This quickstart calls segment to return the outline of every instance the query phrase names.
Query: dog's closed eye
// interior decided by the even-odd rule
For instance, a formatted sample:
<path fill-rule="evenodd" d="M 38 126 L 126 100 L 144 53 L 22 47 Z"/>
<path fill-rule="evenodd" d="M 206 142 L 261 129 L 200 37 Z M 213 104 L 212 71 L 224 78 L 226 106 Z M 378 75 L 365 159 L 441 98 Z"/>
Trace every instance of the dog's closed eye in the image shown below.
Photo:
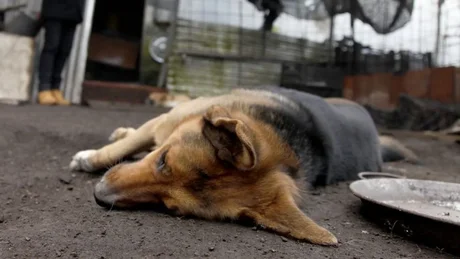
<path fill-rule="evenodd" d="M 165 170 L 166 164 L 166 158 L 168 151 L 169 150 L 167 150 L 163 152 L 157 162 L 157 170 L 161 172 L 161 170 L 162 172 L 164 168 Z"/>
<path fill-rule="evenodd" d="M 198 175 L 202 178 L 204 179 L 208 179 L 210 178 L 209 174 L 205 171 L 201 169 L 196 170 L 198 171 Z"/>

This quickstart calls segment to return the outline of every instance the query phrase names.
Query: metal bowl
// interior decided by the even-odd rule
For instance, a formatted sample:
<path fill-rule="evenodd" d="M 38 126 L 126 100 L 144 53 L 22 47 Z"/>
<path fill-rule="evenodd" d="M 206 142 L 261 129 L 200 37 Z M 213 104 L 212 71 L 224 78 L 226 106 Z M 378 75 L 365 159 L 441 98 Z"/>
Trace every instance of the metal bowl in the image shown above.
<path fill-rule="evenodd" d="M 460 226 L 460 184 L 434 181 L 409 179 L 391 179 L 382 178 L 378 179 L 373 179 L 359 180 L 352 183 L 350 188 L 354 195 L 364 200 L 397 210 L 443 222 Z"/>
<path fill-rule="evenodd" d="M 392 234 L 394 233 L 417 242 L 422 243 L 437 249 L 451 253 L 460 256 L 460 184 L 435 181 L 393 178 L 375 178 L 355 181 L 350 186 L 351 192 L 362 200 L 361 212 L 365 217 L 373 221 L 387 230 Z"/>

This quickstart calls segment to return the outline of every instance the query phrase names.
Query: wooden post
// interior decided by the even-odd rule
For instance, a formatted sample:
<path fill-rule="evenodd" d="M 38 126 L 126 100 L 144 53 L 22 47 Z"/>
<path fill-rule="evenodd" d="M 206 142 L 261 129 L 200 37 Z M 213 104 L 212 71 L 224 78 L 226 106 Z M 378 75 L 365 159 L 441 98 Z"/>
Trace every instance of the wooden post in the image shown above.
<path fill-rule="evenodd" d="M 70 99 L 72 103 L 81 103 L 82 92 L 82 88 L 86 67 L 86 63 L 88 52 L 88 48 L 91 31 L 96 0 L 86 0 L 84 15 L 82 24 L 80 26 L 79 32 L 76 36 L 77 39 L 79 39 L 73 47 L 77 54 L 72 55 L 67 69 L 69 69 L 69 74 L 73 74 L 73 79 L 70 85 Z"/>
<path fill-rule="evenodd" d="M 165 56 L 164 61 L 161 65 L 161 67 L 156 87 L 163 87 L 166 82 L 167 78 L 168 70 L 168 65 L 170 56 L 173 51 L 173 47 L 175 39 L 176 33 L 178 16 L 180 0 L 175 0 L 175 3 L 172 11 L 173 15 L 172 23 L 167 41 L 167 45 L 165 51 Z"/>
<path fill-rule="evenodd" d="M 334 44 L 334 29 L 335 7 L 332 7 L 334 10 L 331 11 L 330 16 L 329 41 L 329 65 L 331 66 L 333 65 L 334 53 L 333 48 Z"/>
<path fill-rule="evenodd" d="M 352 41 L 352 51 L 351 55 L 348 55 L 348 59 L 349 63 L 348 68 L 348 74 L 350 75 L 355 74 L 356 66 L 355 68 L 357 56 L 356 50 L 355 33 L 355 22 L 356 2 L 353 0 L 349 2 L 351 6 L 350 19 L 351 37 Z"/>
<path fill-rule="evenodd" d="M 441 19 L 441 11 L 444 0 L 438 0 L 437 9 L 436 31 L 435 52 L 435 66 L 438 66 L 439 64 L 439 54 L 440 48 L 439 50 L 440 41 L 440 37 Z"/>

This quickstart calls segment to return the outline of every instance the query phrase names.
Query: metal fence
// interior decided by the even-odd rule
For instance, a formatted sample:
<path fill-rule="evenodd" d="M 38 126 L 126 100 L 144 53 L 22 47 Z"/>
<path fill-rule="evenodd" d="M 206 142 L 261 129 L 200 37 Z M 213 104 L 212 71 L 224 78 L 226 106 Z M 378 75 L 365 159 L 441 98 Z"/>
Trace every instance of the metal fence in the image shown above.
<path fill-rule="evenodd" d="M 330 88 L 341 88 L 340 83 L 326 82 L 327 77 L 379 73 L 403 74 L 409 71 L 418 70 L 435 66 L 460 65 L 460 21 L 454 14 L 460 10 L 460 0 L 446 0 L 441 8 L 439 51 L 435 52 L 436 40 L 436 25 L 437 5 L 436 1 L 415 1 L 411 19 L 406 25 L 392 33 L 384 35 L 378 34 L 362 22 L 356 21 L 352 28 L 350 14 L 335 15 L 331 27 L 331 19 L 319 20 L 298 19 L 290 15 L 281 14 L 275 22 L 271 32 L 264 32 L 260 29 L 264 21 L 264 14 L 258 10 L 248 0 L 188 0 L 179 2 L 172 52 L 168 64 L 168 87 L 173 90 L 187 92 L 192 95 L 209 95 L 227 91 L 235 86 L 276 85 L 295 81 L 306 76 L 293 73 L 292 69 L 285 73 L 287 67 L 295 65 L 298 73 L 311 74 L 315 71 L 324 76 L 322 84 Z M 309 1 L 299 0 L 298 5 L 307 4 Z M 311 87 L 312 84 L 305 83 L 304 87 Z M 321 79 L 315 78 L 316 83 Z M 297 84 L 296 88 L 302 87 Z"/>

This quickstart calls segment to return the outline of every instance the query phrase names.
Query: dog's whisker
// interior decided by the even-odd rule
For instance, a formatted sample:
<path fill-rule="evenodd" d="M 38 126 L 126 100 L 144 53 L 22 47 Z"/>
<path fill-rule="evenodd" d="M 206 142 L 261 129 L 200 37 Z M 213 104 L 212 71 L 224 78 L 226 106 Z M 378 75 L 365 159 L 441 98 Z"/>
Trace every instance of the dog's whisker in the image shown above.
<path fill-rule="evenodd" d="M 109 164 L 104 167 L 106 168 L 104 169 L 109 170 L 116 165 L 122 162 L 123 160 L 119 158 L 120 159 L 118 159 L 112 163 Z"/>
<path fill-rule="evenodd" d="M 115 201 L 113 201 L 110 208 L 108 212 L 111 212 L 114 206 Z"/>

